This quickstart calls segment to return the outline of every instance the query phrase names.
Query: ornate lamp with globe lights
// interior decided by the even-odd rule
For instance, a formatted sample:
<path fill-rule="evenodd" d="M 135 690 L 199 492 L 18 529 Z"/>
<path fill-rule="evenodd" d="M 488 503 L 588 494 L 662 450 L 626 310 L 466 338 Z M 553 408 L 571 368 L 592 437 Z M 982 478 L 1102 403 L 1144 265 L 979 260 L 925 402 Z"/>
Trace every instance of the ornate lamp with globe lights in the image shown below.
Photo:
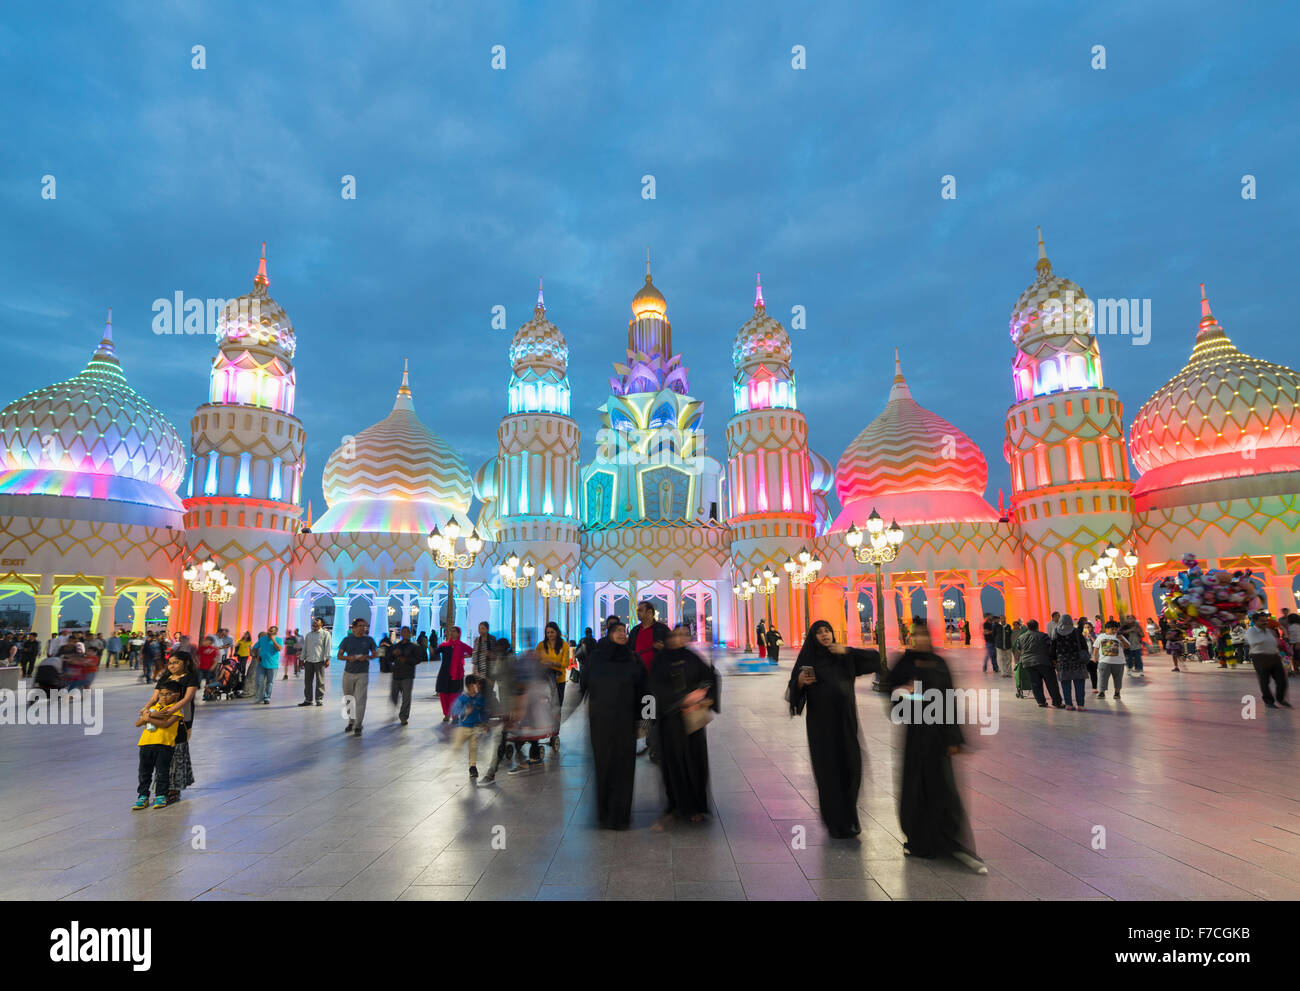
<path fill-rule="evenodd" d="M 733 585 L 733 592 L 743 603 L 742 609 L 745 632 L 745 650 L 747 654 L 752 649 L 749 634 L 752 627 L 750 612 L 750 602 L 755 592 L 755 586 L 751 584 L 750 579 L 742 579 L 737 583 Z"/>
<path fill-rule="evenodd" d="M 789 557 L 783 566 L 793 587 L 803 587 L 805 626 L 811 626 L 810 598 L 809 589 L 811 584 L 815 582 L 823 565 L 822 561 L 810 552 L 805 545 L 796 556 Z"/>
<path fill-rule="evenodd" d="M 435 566 L 447 569 L 447 630 L 455 624 L 454 582 L 456 570 L 470 568 L 484 544 L 475 527 L 464 541 L 465 552 L 458 551 L 461 527 L 453 515 L 447 522 L 445 534 L 440 533 L 436 525 L 427 538 L 427 545 L 434 556 Z"/>
<path fill-rule="evenodd" d="M 769 630 L 773 627 L 772 608 L 772 598 L 779 587 L 780 577 L 770 565 L 764 567 L 761 573 L 756 573 L 750 581 L 756 593 L 763 595 L 766 599 L 766 611 L 767 626 Z"/>
<path fill-rule="evenodd" d="M 1089 567 L 1078 572 L 1081 584 L 1098 592 L 1099 611 L 1104 621 L 1106 614 L 1103 591 L 1113 582 L 1117 584 L 1122 581 L 1132 577 L 1135 573 L 1139 558 L 1130 551 L 1124 555 L 1121 563 L 1121 550 L 1110 543 L 1098 559 Z M 1118 589 L 1113 592 L 1117 614 L 1123 611 Z"/>
<path fill-rule="evenodd" d="M 498 573 L 504 585 L 512 590 L 511 619 L 511 635 L 512 647 L 517 649 L 517 629 L 516 620 L 518 589 L 531 585 L 535 568 L 531 561 L 523 562 L 522 577 L 516 577 L 516 570 L 520 564 L 520 560 L 517 554 L 512 552 L 504 562 L 498 566 Z"/>
<path fill-rule="evenodd" d="M 217 567 L 215 561 L 211 558 L 201 563 L 193 562 L 182 571 L 182 577 L 190 591 L 204 597 L 205 601 L 200 611 L 200 623 L 197 643 L 201 646 L 206 634 L 207 601 L 214 601 L 220 606 L 229 601 L 235 594 L 235 586 L 229 583 L 223 571 Z"/>
<path fill-rule="evenodd" d="M 536 585 L 538 592 L 543 598 L 545 604 L 544 609 L 544 622 L 549 623 L 550 598 L 562 595 L 563 587 L 548 569 L 543 575 L 537 578 Z"/>
<path fill-rule="evenodd" d="M 875 573 L 875 596 L 876 610 L 875 637 L 880 656 L 881 672 L 885 671 L 887 666 L 884 633 L 884 609 L 882 565 L 894 560 L 905 537 L 903 529 L 893 520 L 887 528 L 883 521 L 874 508 L 867 521 L 865 534 L 853 524 L 845 535 L 845 540 L 858 562 L 874 564 Z M 874 687 L 879 688 L 881 683 L 878 679 Z"/>

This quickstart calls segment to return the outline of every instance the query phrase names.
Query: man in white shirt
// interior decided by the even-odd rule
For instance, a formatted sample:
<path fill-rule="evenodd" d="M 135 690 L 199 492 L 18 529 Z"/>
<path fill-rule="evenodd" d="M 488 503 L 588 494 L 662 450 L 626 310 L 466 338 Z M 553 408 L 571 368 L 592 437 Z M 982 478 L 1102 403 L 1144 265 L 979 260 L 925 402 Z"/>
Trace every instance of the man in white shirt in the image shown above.
<path fill-rule="evenodd" d="M 1045 630 L 1046 635 L 1050 638 L 1055 636 L 1056 630 L 1060 622 L 1060 612 L 1054 611 L 1051 615 L 1051 619 L 1047 624 Z"/>
<path fill-rule="evenodd" d="M 1099 688 L 1096 692 L 1098 699 L 1104 699 L 1108 682 L 1113 678 L 1115 685 L 1114 697 L 1117 702 L 1121 700 L 1120 692 L 1126 663 L 1124 654 L 1125 646 L 1119 635 L 1119 623 L 1113 619 L 1106 623 L 1105 630 L 1093 640 L 1093 660 L 1098 664 Z"/>
<path fill-rule="evenodd" d="M 331 631 L 324 626 L 323 620 L 319 617 L 313 617 L 311 631 L 302 639 L 302 663 L 304 671 L 304 701 L 299 704 L 299 708 L 314 705 L 319 706 L 323 705 L 324 691 L 324 683 L 331 653 Z"/>
<path fill-rule="evenodd" d="M 1253 614 L 1251 626 L 1245 631 L 1245 642 L 1259 681 L 1262 698 L 1267 708 L 1274 708 L 1278 705 L 1291 708 L 1290 703 L 1286 701 L 1287 687 L 1287 675 L 1280 656 L 1280 647 L 1276 633 L 1266 625 L 1267 613 L 1262 610 Z M 1276 700 L 1269 687 L 1271 677 L 1276 687 Z"/>

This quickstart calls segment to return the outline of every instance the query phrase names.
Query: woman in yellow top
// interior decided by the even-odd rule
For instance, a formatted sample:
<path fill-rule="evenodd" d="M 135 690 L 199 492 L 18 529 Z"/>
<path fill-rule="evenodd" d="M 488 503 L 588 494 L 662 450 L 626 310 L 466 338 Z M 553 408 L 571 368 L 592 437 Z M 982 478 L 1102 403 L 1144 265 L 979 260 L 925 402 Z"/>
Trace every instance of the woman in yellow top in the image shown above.
<path fill-rule="evenodd" d="M 568 643 L 561 635 L 558 625 L 554 622 L 548 622 L 545 628 L 543 641 L 536 646 L 541 664 L 546 668 L 551 669 L 555 675 L 559 707 L 561 714 L 571 655 Z M 558 752 L 559 742 L 558 733 L 549 740 L 552 750 Z"/>

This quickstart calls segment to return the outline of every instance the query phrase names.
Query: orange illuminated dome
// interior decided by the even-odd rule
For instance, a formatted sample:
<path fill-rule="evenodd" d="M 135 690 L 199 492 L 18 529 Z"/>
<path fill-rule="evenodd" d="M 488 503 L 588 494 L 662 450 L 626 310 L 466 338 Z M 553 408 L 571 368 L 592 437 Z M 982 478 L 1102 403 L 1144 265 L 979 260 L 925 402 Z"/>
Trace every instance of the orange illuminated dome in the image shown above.
<path fill-rule="evenodd" d="M 1202 313 L 1192 354 L 1186 366 L 1148 399 L 1135 416 L 1130 430 L 1130 453 L 1142 474 L 1133 491 L 1140 510 L 1144 505 L 1181 504 L 1296 491 L 1300 460 L 1300 376 L 1293 369 L 1249 356 L 1235 347 L 1213 315 L 1202 284 Z"/>

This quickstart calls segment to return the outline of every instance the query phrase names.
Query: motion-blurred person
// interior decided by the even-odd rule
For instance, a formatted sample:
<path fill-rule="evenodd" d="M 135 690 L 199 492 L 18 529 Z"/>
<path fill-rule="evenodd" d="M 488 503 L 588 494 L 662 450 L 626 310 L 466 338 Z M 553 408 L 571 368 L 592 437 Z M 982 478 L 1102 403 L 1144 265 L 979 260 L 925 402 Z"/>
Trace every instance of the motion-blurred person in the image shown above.
<path fill-rule="evenodd" d="M 793 669 L 786 694 L 791 717 L 806 713 L 806 726 L 812 766 L 818 790 L 821 816 L 833 838 L 852 838 L 860 833 L 857 803 L 861 782 L 862 760 L 855 689 L 855 679 L 866 674 L 880 672 L 881 660 L 878 651 L 848 647 L 835 641 L 833 629 L 827 621 L 818 620 L 810 627 Z"/>
<path fill-rule="evenodd" d="M 553 621 L 546 624 L 543 641 L 536 647 L 542 667 L 553 675 L 556 685 L 556 693 L 561 712 L 564 698 L 569 666 L 571 658 L 569 645 L 561 636 L 558 625 Z M 549 744 L 553 751 L 559 752 L 559 740 L 558 733 L 550 739 Z"/>
<path fill-rule="evenodd" d="M 469 775 L 472 781 L 478 778 L 477 759 L 479 742 L 486 728 L 486 697 L 481 693 L 482 679 L 471 673 L 464 677 L 464 689 L 452 707 L 452 713 L 457 724 L 456 739 L 456 746 L 467 745 L 469 765 Z"/>
<path fill-rule="evenodd" d="M 630 824 L 634 785 L 637 732 L 648 681 L 647 668 L 629 646 L 627 628 L 620 621 L 610 625 L 608 637 L 599 642 L 584 665 L 581 691 L 588 704 L 589 732 L 595 772 L 597 818 L 602 828 L 625 829 Z"/>
<path fill-rule="evenodd" d="M 719 687 L 715 669 L 686 646 L 690 639 L 690 628 L 679 624 L 670 634 L 666 648 L 655 657 L 649 675 L 649 689 L 655 699 L 659 725 L 660 767 L 663 777 L 667 800 L 664 817 L 651 829 L 662 831 L 678 816 L 688 817 L 691 822 L 701 822 L 709 814 L 707 722 L 707 713 L 718 711 Z"/>
<path fill-rule="evenodd" d="M 1005 616 L 995 617 L 995 626 L 994 639 L 996 664 L 994 670 L 1000 670 L 1001 677 L 1008 678 L 1013 676 L 1014 655 L 1012 650 L 1015 632 L 1013 627 L 1007 623 Z"/>
<path fill-rule="evenodd" d="M 402 726 L 408 725 L 410 713 L 414 681 L 417 665 L 427 660 L 427 656 L 411 638 L 410 627 L 404 626 L 400 628 L 398 642 L 390 647 L 389 652 L 392 673 L 390 687 L 390 698 L 394 707 L 400 705 L 398 716 Z"/>
<path fill-rule="evenodd" d="M 964 739 L 960 726 L 953 722 L 906 718 L 905 745 L 899 799 L 899 823 L 908 838 L 903 850 L 910 856 L 927 857 L 950 855 L 980 875 L 989 873 L 976 855 L 973 835 L 957 789 L 951 757 L 960 752 Z M 934 689 L 946 700 L 955 687 L 944 659 L 933 650 L 929 631 L 923 621 L 913 621 L 912 644 L 880 680 L 889 691 L 920 682 L 922 696 Z M 1067 626 L 1073 634 L 1073 623 L 1063 616 L 1057 630 Z M 910 698 L 895 704 L 911 705 Z"/>
<path fill-rule="evenodd" d="M 515 746 L 517 761 L 508 773 L 517 774 L 543 763 L 541 741 L 554 737 L 558 733 L 559 721 L 556 687 L 553 670 L 542 664 L 539 654 L 529 649 L 516 657 L 512 677 L 513 696 L 509 732 Z"/>
<path fill-rule="evenodd" d="M 1256 672 L 1263 701 L 1267 708 L 1274 708 L 1278 705 L 1291 709 L 1291 705 L 1286 699 L 1288 685 L 1286 672 L 1282 662 L 1278 637 L 1274 631 L 1268 628 L 1268 613 L 1260 609 L 1251 616 L 1251 626 L 1245 631 L 1244 638 L 1251 663 Z M 1276 687 L 1275 693 L 1270 691 L 1269 682 L 1271 678 Z"/>
<path fill-rule="evenodd" d="M 488 662 L 486 681 L 483 686 L 486 715 L 489 722 L 489 739 L 497 741 L 491 751 L 492 760 L 487 773 L 480 779 L 480 784 L 493 784 L 501 760 L 505 755 L 514 695 L 513 686 L 513 659 L 509 640 L 505 638 L 495 638 Z"/>
<path fill-rule="evenodd" d="M 464 658 L 472 652 L 472 647 L 461 639 L 461 631 L 458 626 L 449 627 L 447 640 L 437 646 L 437 653 L 441 662 L 436 681 L 436 690 L 440 698 L 443 711 L 443 722 L 449 722 L 451 708 L 463 689 L 464 667 Z"/>
<path fill-rule="evenodd" d="M 648 675 L 655 655 L 663 650 L 671 631 L 664 623 L 658 621 L 656 607 L 646 599 L 637 605 L 638 625 L 628 632 L 629 644 L 642 662 Z M 646 739 L 646 748 L 638 753 L 648 753 L 650 761 L 658 761 L 657 730 L 655 719 L 644 719 L 641 729 Z"/>

